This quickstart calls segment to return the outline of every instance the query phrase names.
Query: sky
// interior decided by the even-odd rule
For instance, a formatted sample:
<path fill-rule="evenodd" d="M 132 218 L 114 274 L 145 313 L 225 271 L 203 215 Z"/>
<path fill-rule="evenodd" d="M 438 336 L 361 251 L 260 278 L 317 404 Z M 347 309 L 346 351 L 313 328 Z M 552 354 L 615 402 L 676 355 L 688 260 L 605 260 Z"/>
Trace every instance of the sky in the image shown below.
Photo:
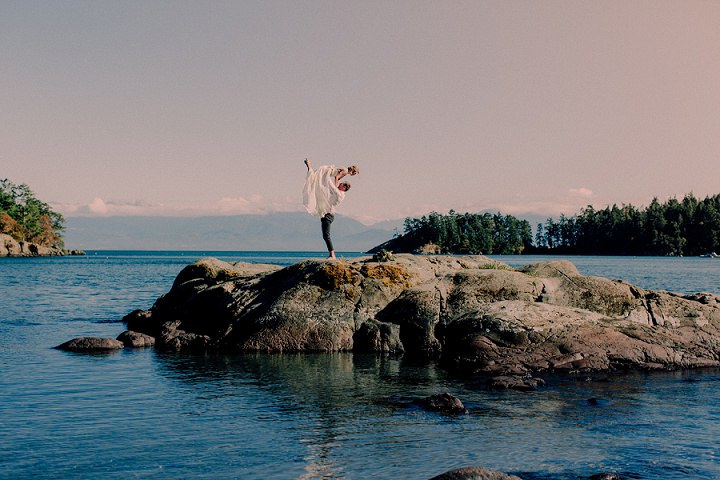
<path fill-rule="evenodd" d="M 206 1 L 0 0 L 0 177 L 29 185 L 36 196 L 66 216 L 149 215 L 200 216 L 302 210 L 301 191 L 305 176 L 304 158 L 316 165 L 359 166 L 360 171 L 338 212 L 367 223 L 430 213 L 498 211 L 504 214 L 574 215 L 587 205 L 633 204 L 637 207 L 691 193 L 699 198 L 720 193 L 720 0 L 492 1 L 318 0 Z"/>

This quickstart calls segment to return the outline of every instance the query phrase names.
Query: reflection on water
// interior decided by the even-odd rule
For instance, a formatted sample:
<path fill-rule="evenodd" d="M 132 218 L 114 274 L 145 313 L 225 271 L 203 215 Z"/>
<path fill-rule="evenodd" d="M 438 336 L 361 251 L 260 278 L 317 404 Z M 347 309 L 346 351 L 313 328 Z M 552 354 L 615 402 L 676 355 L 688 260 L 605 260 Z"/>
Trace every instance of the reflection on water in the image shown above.
<path fill-rule="evenodd" d="M 697 376 L 680 373 L 643 375 L 635 374 L 589 378 L 550 377 L 548 387 L 533 393 L 491 392 L 479 378 L 453 378 L 433 364 L 406 363 L 402 359 L 348 354 L 318 355 L 261 355 L 225 356 L 158 356 L 158 366 L 191 406 L 210 401 L 227 416 L 241 415 L 243 407 L 252 409 L 260 422 L 251 443 L 266 441 L 283 459 L 288 471 L 271 473 L 279 478 L 424 478 L 464 465 L 478 465 L 519 474 L 524 478 L 583 478 L 602 471 L 614 471 L 631 478 L 713 478 L 718 473 L 713 439 L 720 431 L 718 413 L 707 407 L 709 398 L 697 394 L 683 395 L 682 390 L 689 381 L 706 383 L 713 399 L 719 399 L 717 371 Z M 409 400 L 448 390 L 461 398 L 471 413 L 465 417 L 446 417 L 412 407 Z M 265 474 L 268 463 L 246 464 L 248 476 Z M 688 420 L 687 410 L 693 410 L 692 422 Z"/>
<path fill-rule="evenodd" d="M 398 414 L 382 400 L 402 396 L 425 396 L 449 388 L 448 384 L 442 382 L 440 372 L 434 364 L 417 365 L 385 357 L 346 354 L 290 355 L 259 355 L 228 356 L 159 356 L 158 364 L 168 378 L 172 378 L 191 404 L 206 401 L 210 391 L 213 402 L 222 402 L 224 412 L 240 411 L 244 402 L 252 401 L 247 407 L 252 409 L 263 423 L 255 435 L 277 440 L 286 457 L 285 461 L 303 468 L 291 478 L 327 478 L 356 477 L 359 468 L 376 476 L 383 467 L 377 464 L 363 465 L 372 450 L 383 449 L 386 455 L 396 455 L 406 447 L 412 447 L 412 443 L 406 444 L 407 436 L 402 414 Z M 257 466 L 259 475 L 267 473 L 267 462 L 262 460 Z M 373 425 L 384 432 L 381 436 L 377 430 L 367 428 Z"/>
<path fill-rule="evenodd" d="M 316 355 L 250 355 L 216 356 L 163 354 L 149 349 L 93 357 L 47 349 L 23 357 L 23 375 L 0 376 L 0 478 L 53 478 L 126 478 L 130 477 L 314 479 L 319 478 L 427 478 L 454 468 L 473 464 L 517 474 L 526 479 L 579 479 L 603 471 L 619 472 L 623 478 L 710 479 L 719 475 L 716 441 L 720 432 L 720 371 L 548 378 L 548 386 L 532 393 L 488 391 L 484 379 L 476 377 L 455 378 L 432 363 L 413 363 L 399 358 L 346 354 Z M 461 398 L 471 413 L 458 417 L 447 417 L 415 408 L 409 401 L 446 390 Z"/>

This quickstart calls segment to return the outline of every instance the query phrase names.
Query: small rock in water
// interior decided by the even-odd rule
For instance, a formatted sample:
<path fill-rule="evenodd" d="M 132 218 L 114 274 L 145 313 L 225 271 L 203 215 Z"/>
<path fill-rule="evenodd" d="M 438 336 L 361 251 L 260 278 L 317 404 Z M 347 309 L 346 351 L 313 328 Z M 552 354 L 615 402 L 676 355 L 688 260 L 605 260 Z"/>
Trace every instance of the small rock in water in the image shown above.
<path fill-rule="evenodd" d="M 429 480 L 523 480 L 519 477 L 499 472 L 489 470 L 479 467 L 467 467 L 446 472 Z"/>
<path fill-rule="evenodd" d="M 84 337 L 78 337 L 55 347 L 60 350 L 73 351 L 107 351 L 118 350 L 124 348 L 123 342 L 110 338 Z"/>
<path fill-rule="evenodd" d="M 155 338 L 148 335 L 137 332 L 131 331 L 125 331 L 118 336 L 117 340 L 122 342 L 126 347 L 133 348 L 137 348 L 150 347 L 154 346 L 155 342 Z"/>
<path fill-rule="evenodd" d="M 460 400 L 449 393 L 444 393 L 433 395 L 417 401 L 416 403 L 425 410 L 434 411 L 449 415 L 458 415 L 467 414 L 468 411 Z"/>
<path fill-rule="evenodd" d="M 599 407 L 611 405 L 609 404 L 613 403 L 609 400 L 599 398 L 592 397 L 586 400 L 586 401 L 588 405 L 593 406 L 601 406 Z"/>
<path fill-rule="evenodd" d="M 590 480 L 620 480 L 620 478 L 617 474 L 613 473 L 603 473 L 599 474 L 591 475 Z"/>

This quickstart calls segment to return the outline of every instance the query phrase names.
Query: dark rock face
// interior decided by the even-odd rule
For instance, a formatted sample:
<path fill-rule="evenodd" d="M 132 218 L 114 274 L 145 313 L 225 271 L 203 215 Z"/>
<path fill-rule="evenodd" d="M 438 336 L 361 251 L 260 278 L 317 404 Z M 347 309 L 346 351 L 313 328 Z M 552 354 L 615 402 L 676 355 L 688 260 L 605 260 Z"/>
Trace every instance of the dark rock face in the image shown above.
<path fill-rule="evenodd" d="M 353 338 L 353 351 L 363 353 L 371 353 L 376 352 L 396 354 L 404 352 L 403 345 L 399 337 L 399 326 L 394 324 L 379 322 L 368 321 L 361 324 Z"/>
<path fill-rule="evenodd" d="M 368 258 L 351 261 L 303 261 L 286 268 L 203 259 L 181 270 L 171 289 L 147 311 L 136 310 L 124 318 L 129 330 L 155 337 L 158 348 L 175 351 L 203 350 L 244 352 L 355 351 L 438 356 L 448 368 L 525 378 L 532 372 L 555 371 L 565 372 L 636 368 L 649 369 L 688 368 L 720 365 L 720 303 L 715 295 L 704 293 L 686 296 L 662 291 L 647 291 L 624 282 L 580 275 L 575 267 L 567 261 L 542 262 L 516 270 L 482 256 L 426 256 L 396 255 L 392 261 L 378 262 Z M 532 389 L 534 384 L 498 382 L 496 388 Z"/>

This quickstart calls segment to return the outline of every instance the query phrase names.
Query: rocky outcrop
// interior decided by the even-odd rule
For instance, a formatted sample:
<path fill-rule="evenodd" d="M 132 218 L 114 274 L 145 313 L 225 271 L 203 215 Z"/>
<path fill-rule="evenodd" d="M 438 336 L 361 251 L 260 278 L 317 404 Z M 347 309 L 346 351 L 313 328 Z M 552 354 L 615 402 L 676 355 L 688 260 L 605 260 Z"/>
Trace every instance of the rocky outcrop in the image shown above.
<path fill-rule="evenodd" d="M 137 310 L 124 318 L 129 330 L 155 337 L 157 348 L 176 351 L 206 350 L 241 352 L 356 351 L 438 356 L 448 368 L 506 376 L 551 371 L 590 371 L 626 368 L 669 369 L 720 365 L 720 301 L 712 294 L 683 295 L 662 291 L 648 291 L 624 282 L 580 275 L 571 263 L 564 261 L 545 262 L 517 269 L 481 256 L 426 256 L 396 255 L 392 261 L 380 262 L 367 258 L 350 261 L 304 261 L 286 268 L 204 259 L 181 270 L 171 289 L 147 311 Z M 535 382 L 497 381 L 495 388 L 535 389 Z"/>
<path fill-rule="evenodd" d="M 64 250 L 59 248 L 43 246 L 28 242 L 18 241 L 9 235 L 5 234 L 0 234 L 0 257 L 20 257 L 43 256 L 83 255 L 84 252 L 77 250 Z"/>

